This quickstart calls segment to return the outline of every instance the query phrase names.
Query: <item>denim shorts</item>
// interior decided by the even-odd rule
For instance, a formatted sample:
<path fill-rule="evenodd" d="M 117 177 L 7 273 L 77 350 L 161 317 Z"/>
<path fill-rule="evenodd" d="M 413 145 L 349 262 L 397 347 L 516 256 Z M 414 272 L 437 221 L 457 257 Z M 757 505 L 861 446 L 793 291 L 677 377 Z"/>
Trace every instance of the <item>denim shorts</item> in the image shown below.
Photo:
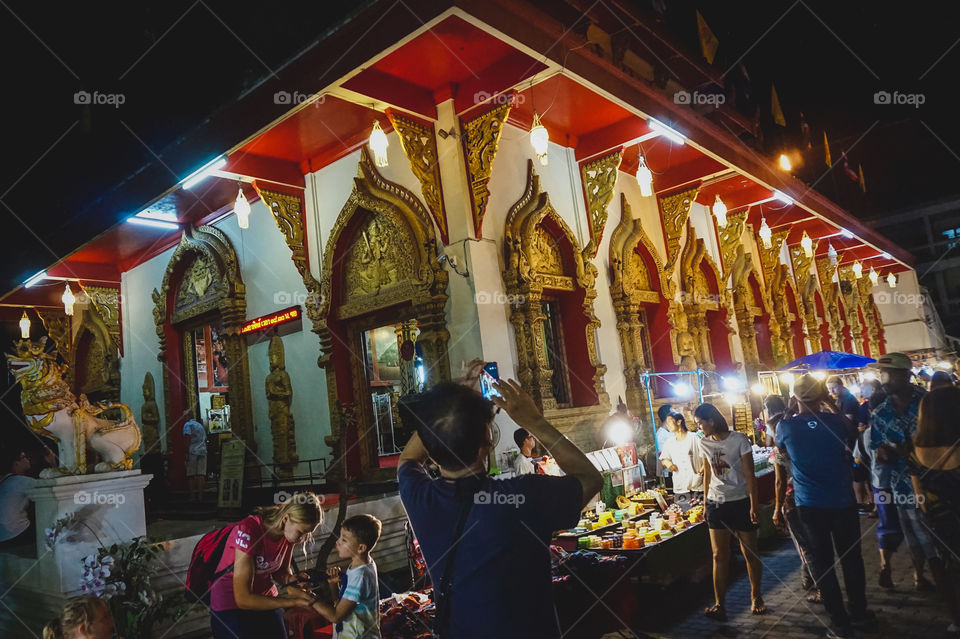
<path fill-rule="evenodd" d="M 711 500 L 706 501 L 705 518 L 709 529 L 731 529 L 735 531 L 750 532 L 757 530 L 758 526 L 752 523 L 750 517 L 750 498 L 719 503 Z"/>

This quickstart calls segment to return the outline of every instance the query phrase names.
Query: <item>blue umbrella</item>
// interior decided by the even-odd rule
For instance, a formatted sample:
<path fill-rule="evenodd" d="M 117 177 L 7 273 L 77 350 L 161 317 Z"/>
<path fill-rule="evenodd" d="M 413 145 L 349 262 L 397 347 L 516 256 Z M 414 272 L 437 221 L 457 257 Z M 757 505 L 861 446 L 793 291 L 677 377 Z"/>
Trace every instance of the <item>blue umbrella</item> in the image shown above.
<path fill-rule="evenodd" d="M 832 370 L 860 368 L 876 361 L 875 359 L 855 354 L 832 351 L 822 351 L 799 358 L 779 369 L 780 371 L 799 370 Z"/>

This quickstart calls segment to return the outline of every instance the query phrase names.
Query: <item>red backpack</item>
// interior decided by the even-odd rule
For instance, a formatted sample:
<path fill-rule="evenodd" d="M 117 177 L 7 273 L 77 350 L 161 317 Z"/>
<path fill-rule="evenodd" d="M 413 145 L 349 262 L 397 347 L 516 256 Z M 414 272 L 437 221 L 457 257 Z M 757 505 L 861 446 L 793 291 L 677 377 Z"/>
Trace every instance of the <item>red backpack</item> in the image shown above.
<path fill-rule="evenodd" d="M 210 589 L 215 581 L 233 569 L 233 563 L 220 571 L 216 570 L 231 534 L 237 524 L 232 524 L 207 533 L 199 540 L 192 553 L 185 581 L 185 587 L 188 599 L 209 605 L 210 599 Z"/>

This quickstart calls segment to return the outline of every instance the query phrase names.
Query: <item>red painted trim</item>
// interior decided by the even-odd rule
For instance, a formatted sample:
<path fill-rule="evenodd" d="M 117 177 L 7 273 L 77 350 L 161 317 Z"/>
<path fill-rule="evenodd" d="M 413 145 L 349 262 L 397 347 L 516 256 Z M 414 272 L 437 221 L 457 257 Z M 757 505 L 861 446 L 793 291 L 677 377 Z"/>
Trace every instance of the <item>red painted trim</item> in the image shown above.
<path fill-rule="evenodd" d="M 409 83 L 395 76 L 373 67 L 368 67 L 345 83 L 344 88 L 366 96 L 380 96 L 383 101 L 433 120 L 438 118 L 433 94 L 431 90 Z"/>
<path fill-rule="evenodd" d="M 227 166 L 222 171 L 238 174 L 261 181 L 266 181 L 293 187 L 305 188 L 305 177 L 298 164 L 280 159 L 247 153 L 238 153 L 229 157 Z"/>

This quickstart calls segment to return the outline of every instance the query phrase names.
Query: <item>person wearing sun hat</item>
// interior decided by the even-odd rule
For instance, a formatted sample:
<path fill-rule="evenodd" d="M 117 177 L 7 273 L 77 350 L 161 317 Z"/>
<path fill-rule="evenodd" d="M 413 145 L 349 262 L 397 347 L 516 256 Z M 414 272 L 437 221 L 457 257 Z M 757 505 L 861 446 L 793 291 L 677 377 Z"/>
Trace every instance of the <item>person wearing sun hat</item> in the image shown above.
<path fill-rule="evenodd" d="M 847 443 L 853 426 L 838 410 L 822 381 L 806 373 L 795 382 L 791 404 L 797 408 L 797 415 L 780 420 L 776 430 L 775 441 L 778 452 L 792 467 L 794 496 L 800 521 L 806 533 L 812 571 L 831 622 L 828 637 L 851 637 L 854 627 L 867 629 L 876 624 L 876 618 L 867 608 L 865 571 L 860 548 L 860 525 L 852 479 L 852 457 Z M 835 568 L 836 562 L 842 566 L 848 599 L 849 613 L 844 603 Z M 777 503 L 784 503 L 783 495 L 778 494 Z"/>
<path fill-rule="evenodd" d="M 932 590 L 932 585 L 924 576 L 924 564 L 928 563 L 936 581 L 939 575 L 941 564 L 935 541 L 922 520 L 918 501 L 904 461 L 912 446 L 912 441 L 917 429 L 919 406 L 927 391 L 911 382 L 913 362 L 905 353 L 895 352 L 882 355 L 870 368 L 877 370 L 887 398 L 872 413 L 869 432 L 869 448 L 875 462 L 882 465 L 889 471 L 892 496 L 903 534 L 911 553 L 915 570 L 914 587 L 918 590 Z M 890 561 L 882 561 L 879 582 L 882 587 L 893 588 Z"/>

